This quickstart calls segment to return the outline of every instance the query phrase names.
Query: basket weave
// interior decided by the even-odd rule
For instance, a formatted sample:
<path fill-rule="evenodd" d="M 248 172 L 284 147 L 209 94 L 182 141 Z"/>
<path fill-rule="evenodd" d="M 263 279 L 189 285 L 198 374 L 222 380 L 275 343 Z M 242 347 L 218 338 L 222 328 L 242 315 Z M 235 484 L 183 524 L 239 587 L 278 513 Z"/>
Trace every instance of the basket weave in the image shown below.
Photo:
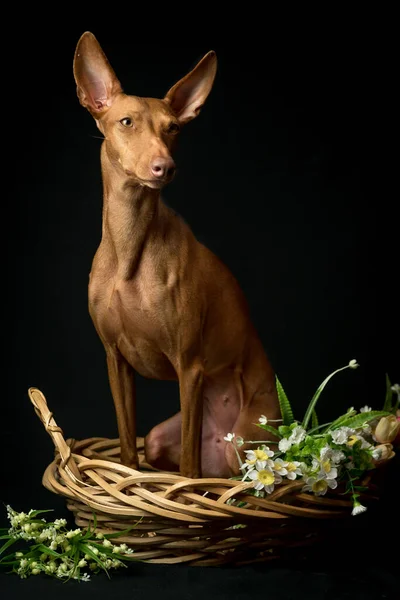
<path fill-rule="evenodd" d="M 68 509 L 74 514 L 76 525 L 84 528 L 93 523 L 93 512 L 97 519 L 97 531 L 104 533 L 116 532 L 132 527 L 130 533 L 117 539 L 134 549 L 136 558 L 145 562 L 170 564 L 181 563 L 196 565 L 246 564 L 280 557 L 295 549 L 312 544 L 349 524 L 352 503 L 337 495 L 319 497 L 301 492 L 303 481 L 295 481 L 279 486 L 266 500 L 247 493 L 254 483 L 220 478 L 188 479 L 179 474 L 157 471 L 145 462 L 142 437 L 137 439 L 140 461 L 140 471 L 119 464 L 120 447 L 118 439 L 92 438 L 81 441 L 65 440 L 50 411 L 43 393 L 35 388 L 30 388 L 28 394 L 37 414 L 54 442 L 56 450 L 55 457 L 43 474 L 43 485 L 51 491 L 66 498 Z M 367 496 L 362 499 L 364 504 L 377 499 L 371 483 Z"/>

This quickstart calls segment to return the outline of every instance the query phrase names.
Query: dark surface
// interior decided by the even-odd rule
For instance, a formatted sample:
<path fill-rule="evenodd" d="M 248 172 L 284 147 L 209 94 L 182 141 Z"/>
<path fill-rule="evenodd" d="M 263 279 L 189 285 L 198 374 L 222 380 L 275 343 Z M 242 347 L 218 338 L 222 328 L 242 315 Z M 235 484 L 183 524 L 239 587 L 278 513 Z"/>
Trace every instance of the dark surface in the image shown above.
<path fill-rule="evenodd" d="M 40 486 L 42 473 L 52 458 L 53 444 L 35 415 L 26 393 L 29 386 L 40 387 L 66 437 L 116 436 L 116 426 L 106 373 L 104 352 L 87 313 L 87 285 L 91 262 L 101 235 L 101 188 L 98 131 L 88 113 L 78 104 L 72 73 L 72 58 L 78 37 L 88 28 L 98 37 L 127 93 L 160 97 L 210 49 L 217 50 L 219 69 L 215 86 L 200 117 L 183 130 L 176 157 L 179 171 L 175 180 L 165 191 L 165 200 L 184 217 L 199 238 L 229 266 L 245 291 L 258 332 L 299 418 L 319 383 L 333 370 L 356 358 L 362 367 L 356 371 L 346 371 L 330 384 L 320 399 L 320 419 L 332 419 L 349 406 L 380 408 L 384 400 L 386 371 L 393 382 L 400 381 L 398 297 L 398 225 L 396 192 L 385 190 L 390 177 L 390 135 L 394 115 L 392 35 L 378 36 L 379 27 L 373 19 L 368 26 L 361 22 L 349 29 L 342 22 L 327 32 L 327 21 L 309 32 L 296 26 L 297 35 L 270 22 L 264 32 L 253 31 L 246 43 L 233 27 L 225 27 L 227 37 L 205 33 L 183 39 L 179 30 L 157 38 L 129 33 L 76 18 L 70 27 L 60 18 L 58 27 L 47 27 L 36 14 L 35 21 L 19 17 L 18 54 L 12 44 L 7 51 L 7 106 L 3 125 L 8 154 L 3 176 L 11 182 L 11 194 L 3 196 L 7 284 L 4 345 L 6 386 L 2 400 L 0 500 L 16 509 L 54 508 L 59 518 L 66 512 L 63 501 Z M 24 582 L 13 576 L 1 576 L 2 598 L 37 596 L 139 598 L 250 598 L 394 598 L 398 572 L 389 542 L 399 543 L 397 497 L 392 489 L 376 514 L 361 516 L 359 531 L 307 558 L 237 569 L 135 565 L 109 582 L 100 575 L 89 584 L 63 583 L 38 577 Z M 178 410 L 177 385 L 138 379 L 139 435 Z M 126 26 L 130 15 L 120 15 Z M 372 187 L 377 174 L 380 187 Z"/>

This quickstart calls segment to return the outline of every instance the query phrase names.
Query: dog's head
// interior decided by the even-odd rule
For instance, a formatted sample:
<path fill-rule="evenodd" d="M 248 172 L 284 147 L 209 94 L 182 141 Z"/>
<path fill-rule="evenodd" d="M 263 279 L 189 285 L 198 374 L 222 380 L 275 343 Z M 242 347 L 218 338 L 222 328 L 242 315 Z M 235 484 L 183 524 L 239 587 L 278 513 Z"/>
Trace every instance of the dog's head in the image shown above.
<path fill-rule="evenodd" d="M 121 85 L 94 35 L 86 31 L 77 44 L 74 60 L 74 74 L 80 103 L 88 109 L 105 138 L 106 150 L 109 159 L 122 176 L 137 184 L 159 189 L 173 178 L 175 170 L 175 164 L 171 155 L 175 141 L 181 127 L 198 115 L 213 85 L 217 66 L 216 54 L 212 51 L 207 53 L 193 70 L 175 84 L 162 99 L 144 98 L 124 94 Z"/>

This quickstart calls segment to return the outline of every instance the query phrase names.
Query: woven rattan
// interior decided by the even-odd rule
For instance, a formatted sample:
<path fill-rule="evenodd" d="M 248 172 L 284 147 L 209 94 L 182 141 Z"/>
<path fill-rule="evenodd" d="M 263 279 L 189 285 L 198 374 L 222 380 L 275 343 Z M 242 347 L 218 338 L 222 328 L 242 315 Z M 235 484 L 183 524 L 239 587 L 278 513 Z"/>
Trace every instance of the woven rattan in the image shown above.
<path fill-rule="evenodd" d="M 41 391 L 30 387 L 29 396 L 39 417 L 54 443 L 56 451 L 54 459 L 44 472 L 43 483 L 47 489 L 66 498 L 67 505 L 79 527 L 93 526 L 94 512 L 97 520 L 97 531 L 104 533 L 117 532 L 132 527 L 131 532 L 117 539 L 131 546 L 139 560 L 152 563 L 205 565 L 242 564 L 270 560 L 284 555 L 288 552 L 314 543 L 349 523 L 352 503 L 338 494 L 321 497 L 302 493 L 303 481 L 295 481 L 279 486 L 267 499 L 257 497 L 248 492 L 254 488 L 252 482 L 216 478 L 188 479 L 177 473 L 156 471 L 145 462 L 142 437 L 137 440 L 140 458 L 140 471 L 119 464 L 119 439 L 92 438 L 79 441 L 64 438 L 62 430 L 58 427 Z M 371 485 L 366 501 L 376 499 L 374 489 Z"/>

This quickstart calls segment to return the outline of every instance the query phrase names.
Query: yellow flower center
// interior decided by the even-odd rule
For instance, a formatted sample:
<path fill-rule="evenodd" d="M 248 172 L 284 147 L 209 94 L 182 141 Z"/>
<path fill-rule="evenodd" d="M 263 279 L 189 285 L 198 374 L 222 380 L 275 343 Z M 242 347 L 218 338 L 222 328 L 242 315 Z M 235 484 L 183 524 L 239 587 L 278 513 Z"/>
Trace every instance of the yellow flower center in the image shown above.
<path fill-rule="evenodd" d="M 269 485 L 273 484 L 275 480 L 275 476 L 274 475 L 271 471 L 266 470 L 262 470 L 257 473 L 258 479 L 263 485 Z"/>
<path fill-rule="evenodd" d="M 296 465 L 294 463 L 290 462 L 289 462 L 286 467 L 286 468 L 288 472 L 292 472 L 296 470 Z"/>
<path fill-rule="evenodd" d="M 327 489 L 327 482 L 324 480 L 318 480 L 312 484 L 312 488 L 313 492 L 321 492 Z"/>
<path fill-rule="evenodd" d="M 356 435 L 351 435 L 349 438 L 348 442 L 347 440 L 347 446 L 351 447 L 356 443 L 358 439 Z"/>
<path fill-rule="evenodd" d="M 246 460 L 246 463 L 250 465 L 254 465 L 255 464 L 257 460 L 263 461 L 264 460 L 268 460 L 268 458 L 267 454 L 262 450 L 258 449 L 254 451 L 255 457 L 255 458 L 251 460 L 249 459 Z"/>
<path fill-rule="evenodd" d="M 331 470 L 331 464 L 329 460 L 328 460 L 321 462 L 322 467 L 325 472 L 325 473 L 329 473 Z"/>
<path fill-rule="evenodd" d="M 268 460 L 268 457 L 264 450 L 258 449 L 257 449 L 253 452 L 255 452 L 256 460 L 261 460 L 259 461 Z"/>

